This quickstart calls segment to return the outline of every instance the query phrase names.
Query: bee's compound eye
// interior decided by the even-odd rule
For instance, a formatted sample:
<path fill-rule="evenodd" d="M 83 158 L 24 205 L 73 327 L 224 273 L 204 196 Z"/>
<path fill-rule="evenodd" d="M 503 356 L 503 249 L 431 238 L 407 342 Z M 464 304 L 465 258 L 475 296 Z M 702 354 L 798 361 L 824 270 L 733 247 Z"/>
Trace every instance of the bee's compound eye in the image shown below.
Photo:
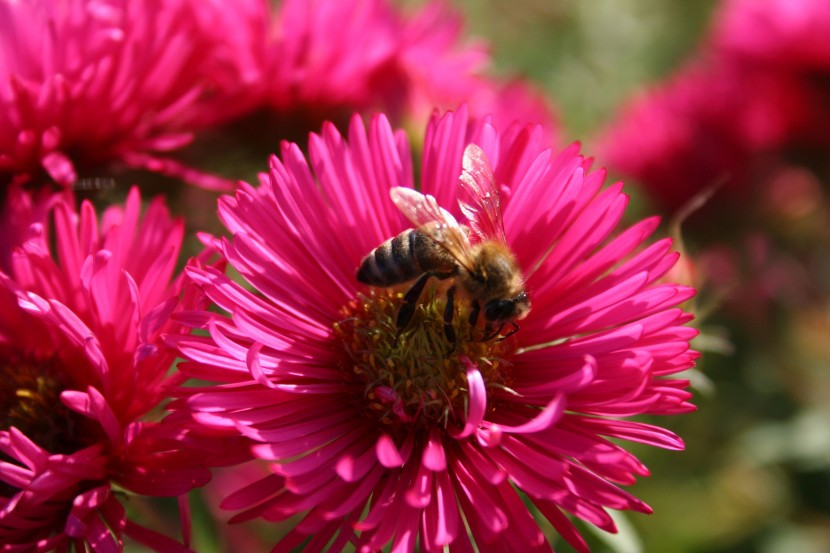
<path fill-rule="evenodd" d="M 514 306 L 512 300 L 493 300 L 486 304 L 484 311 L 485 319 L 490 322 L 508 319 L 514 314 Z"/>

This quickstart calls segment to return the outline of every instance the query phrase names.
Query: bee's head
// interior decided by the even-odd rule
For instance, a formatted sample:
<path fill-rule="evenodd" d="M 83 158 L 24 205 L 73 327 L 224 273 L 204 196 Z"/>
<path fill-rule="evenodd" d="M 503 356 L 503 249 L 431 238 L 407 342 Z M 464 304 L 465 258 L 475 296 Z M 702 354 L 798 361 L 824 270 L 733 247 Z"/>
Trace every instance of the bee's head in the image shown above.
<path fill-rule="evenodd" d="M 524 319 L 530 310 L 530 301 L 526 292 L 522 291 L 514 297 L 509 299 L 493 299 L 484 306 L 484 314 L 485 320 L 489 323 L 501 322 Z"/>

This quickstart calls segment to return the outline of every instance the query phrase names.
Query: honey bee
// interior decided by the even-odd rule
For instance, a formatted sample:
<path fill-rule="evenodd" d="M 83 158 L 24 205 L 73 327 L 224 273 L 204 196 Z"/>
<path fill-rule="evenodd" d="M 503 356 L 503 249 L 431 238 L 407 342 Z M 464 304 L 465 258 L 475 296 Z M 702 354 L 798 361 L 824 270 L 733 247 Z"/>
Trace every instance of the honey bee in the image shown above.
<path fill-rule="evenodd" d="M 357 273 L 358 281 L 372 286 L 389 287 L 415 280 L 405 295 L 396 320 L 398 331 L 405 329 L 412 319 L 420 296 L 428 280 L 433 277 L 440 280 L 455 279 L 447 292 L 447 301 L 444 313 L 444 328 L 447 339 L 454 344 L 455 334 L 451 324 L 455 310 L 456 291 L 472 304 L 469 317 L 471 329 L 475 327 L 482 312 L 484 320 L 484 341 L 496 338 L 508 323 L 514 328 L 501 338 L 506 338 L 518 330 L 517 320 L 523 319 L 530 311 L 530 302 L 519 265 L 507 244 L 502 217 L 499 194 L 492 169 L 483 151 L 478 146 L 470 144 L 464 151 L 459 187 L 459 205 L 470 225 L 462 225 L 432 197 L 402 186 L 390 189 L 391 200 L 416 227 L 406 230 L 378 246 L 364 258 Z"/>

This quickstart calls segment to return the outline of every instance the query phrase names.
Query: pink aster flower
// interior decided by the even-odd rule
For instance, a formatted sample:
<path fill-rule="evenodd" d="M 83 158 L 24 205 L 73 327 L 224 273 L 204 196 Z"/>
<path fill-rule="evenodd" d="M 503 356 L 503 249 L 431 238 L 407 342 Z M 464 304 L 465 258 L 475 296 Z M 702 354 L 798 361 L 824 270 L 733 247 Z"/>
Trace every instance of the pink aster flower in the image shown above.
<path fill-rule="evenodd" d="M 502 135 L 487 119 L 471 124 L 464 109 L 432 118 L 426 131 L 419 189 L 463 221 L 457 194 L 463 152 L 470 143 L 479 145 L 492 165 L 500 190 L 505 234 L 523 274 L 533 308 L 510 338 L 484 340 L 480 326 L 471 328 L 468 300 L 449 308 L 455 340 L 446 339 L 446 284 L 429 283 L 407 328 L 398 330 L 395 315 L 409 284 L 390 289 L 360 285 L 355 272 L 363 257 L 384 241 L 412 226 L 390 200 L 390 186 L 414 187 L 411 152 L 403 132 L 393 131 L 383 115 L 373 118 L 368 128 L 355 116 L 344 138 L 330 123 L 310 139 L 308 161 L 297 145 L 285 143 L 258 187 L 242 184 L 234 196 L 220 199 L 219 214 L 232 237 L 214 243 L 248 284 L 244 286 L 211 268 L 190 268 L 189 277 L 222 310 L 184 313 L 185 320 L 203 326 L 209 334 L 171 337 L 188 361 L 179 367 L 189 376 L 217 383 L 192 390 L 184 407 L 206 429 L 231 430 L 251 440 L 251 454 L 270 463 L 271 474 L 227 497 L 224 508 L 241 511 L 233 520 L 297 521 L 274 551 L 288 551 L 305 542 L 303 551 L 339 551 L 351 541 L 359 551 L 377 551 L 391 544 L 393 551 L 435 550 L 524 551 L 550 548 L 537 520 L 545 519 L 579 551 L 588 550 L 568 514 L 612 532 L 615 528 L 607 508 L 650 512 L 649 506 L 621 488 L 649 472 L 621 443 L 631 441 L 680 450 L 684 443 L 670 431 L 628 418 L 640 414 L 669 415 L 690 411 L 688 382 L 673 375 L 692 366 L 697 354 L 688 347 L 695 330 L 685 325 L 693 318 L 679 307 L 694 291 L 662 280 L 678 258 L 668 239 L 644 243 L 658 226 L 654 217 L 617 232 L 627 201 L 619 183 L 603 188 L 604 171 L 594 171 L 575 145 L 557 154 L 547 149 L 538 125 Z"/>
<path fill-rule="evenodd" d="M 767 71 L 750 65 L 734 64 L 715 54 L 690 62 L 666 81 L 644 90 L 624 105 L 617 119 L 602 134 L 599 147 L 610 167 L 637 180 L 662 209 L 675 211 L 699 194 L 718 187 L 718 202 L 726 200 L 725 205 L 734 205 L 745 198 L 760 176 L 768 172 L 780 151 L 791 141 L 811 125 L 815 96 L 802 80 L 791 74 Z"/>
<path fill-rule="evenodd" d="M 251 85 L 259 65 L 250 59 L 257 47 L 239 48 L 240 43 L 255 43 L 256 31 L 262 26 L 263 40 L 267 12 L 261 0 L 244 0 L 232 14 L 221 17 L 224 23 L 232 22 L 235 27 L 218 32 L 215 22 L 228 8 L 215 2 L 196 2 L 189 0 L 153 0 L 149 2 L 60 0 L 29 0 L 16 2 L 0 1 L 0 175 L 4 179 L 31 180 L 45 177 L 65 186 L 90 169 L 112 161 L 181 176 L 209 187 L 227 187 L 227 181 L 193 171 L 164 156 L 190 142 L 193 131 L 250 108 L 261 91 Z"/>
<path fill-rule="evenodd" d="M 179 304 L 178 281 L 172 281 L 184 230 L 181 221 L 172 220 L 161 199 L 151 202 L 142 218 L 138 190 L 133 188 L 124 206 L 107 209 L 99 223 L 91 205 L 85 201 L 77 212 L 66 195 L 52 197 L 51 217 L 29 220 L 28 237 L 12 255 L 10 273 L 0 273 L 0 349 L 2 353 L 0 396 L 0 550 L 13 551 L 119 550 L 125 534 L 156 549 L 181 550 L 185 547 L 128 519 L 120 499 L 126 493 L 153 496 L 179 496 L 209 480 L 209 472 L 201 467 L 202 456 L 182 425 L 155 422 L 147 415 L 159 407 L 167 387 L 181 379 L 167 374 L 176 354 L 163 347 L 160 334 L 180 328 L 168 316 L 183 306 L 195 307 L 186 297 Z"/>

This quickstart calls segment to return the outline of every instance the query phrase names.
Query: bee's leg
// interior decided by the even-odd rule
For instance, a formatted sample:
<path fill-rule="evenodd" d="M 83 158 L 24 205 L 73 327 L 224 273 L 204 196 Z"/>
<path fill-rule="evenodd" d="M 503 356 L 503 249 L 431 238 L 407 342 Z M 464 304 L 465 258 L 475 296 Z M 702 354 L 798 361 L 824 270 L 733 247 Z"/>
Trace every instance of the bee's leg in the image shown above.
<path fill-rule="evenodd" d="M 477 323 L 481 310 L 481 306 L 478 300 L 474 300 L 472 303 L 472 308 L 468 320 L 470 327 L 470 336 L 469 340 L 473 342 L 474 334 L 474 329 Z"/>
<path fill-rule="evenodd" d="M 455 349 L 456 343 L 456 337 L 454 329 L 452 325 L 455 309 L 455 303 L 454 299 L 455 293 L 455 286 L 451 286 L 447 291 L 447 298 L 444 313 L 444 332 L 447 339 L 451 346 L 450 354 Z"/>
<path fill-rule="evenodd" d="M 396 320 L 396 326 L 399 333 L 408 326 L 414 315 L 418 300 L 427 282 L 432 275 L 431 271 L 422 274 L 408 290 L 405 294 L 403 299 L 403 303 L 398 313 Z"/>
<path fill-rule="evenodd" d="M 399 333 L 409 325 L 414 315 L 418 300 L 426 284 L 430 277 L 434 277 L 441 280 L 455 276 L 456 272 L 442 272 L 430 271 L 422 274 L 407 291 L 404 296 L 402 305 L 398 313 L 396 320 L 396 326 Z"/>
<path fill-rule="evenodd" d="M 512 321 L 511 322 L 511 323 L 513 327 L 508 333 L 503 336 L 499 337 L 499 341 L 507 339 L 518 331 L 520 327 L 519 326 L 516 322 Z M 499 332 L 502 331 L 500 327 Z"/>
<path fill-rule="evenodd" d="M 493 330 L 493 326 L 488 323 L 485 327 L 485 335 L 481 342 L 486 342 L 498 336 L 501 331 L 504 327 L 504 324 L 500 325 L 497 329 Z"/>

